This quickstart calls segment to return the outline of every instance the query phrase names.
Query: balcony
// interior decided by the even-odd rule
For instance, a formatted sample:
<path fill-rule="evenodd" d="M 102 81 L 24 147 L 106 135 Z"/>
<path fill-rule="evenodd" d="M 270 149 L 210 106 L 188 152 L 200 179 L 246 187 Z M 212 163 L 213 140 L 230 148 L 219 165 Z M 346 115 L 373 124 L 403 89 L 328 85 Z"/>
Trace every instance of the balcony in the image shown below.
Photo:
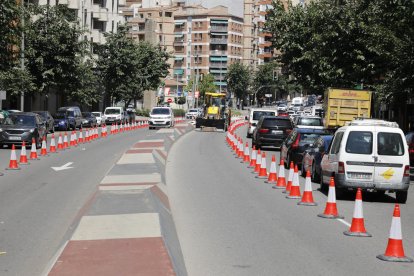
<path fill-rule="evenodd" d="M 228 39 L 226 38 L 211 38 L 210 43 L 213 44 L 223 44 L 227 45 Z"/>
<path fill-rule="evenodd" d="M 223 55 L 227 56 L 227 51 L 225 50 L 212 50 L 208 53 L 210 53 L 210 55 L 221 55 L 219 56 Z"/>
<path fill-rule="evenodd" d="M 184 39 L 176 39 L 173 41 L 173 45 L 175 46 L 179 46 L 184 45 L 185 42 Z"/>
<path fill-rule="evenodd" d="M 266 58 L 270 58 L 272 57 L 272 53 L 270 52 L 266 52 L 258 54 L 258 58 L 262 59 Z"/>
<path fill-rule="evenodd" d="M 228 27 L 227 26 L 211 25 L 210 27 L 212 32 L 226 32 L 228 31 Z"/>
<path fill-rule="evenodd" d="M 95 4 L 93 4 L 92 7 L 92 17 L 96 19 L 98 19 L 100 16 L 100 9 L 101 9 L 99 5 Z"/>
<path fill-rule="evenodd" d="M 212 68 L 227 68 L 227 62 L 211 62 L 210 61 L 209 66 Z"/>

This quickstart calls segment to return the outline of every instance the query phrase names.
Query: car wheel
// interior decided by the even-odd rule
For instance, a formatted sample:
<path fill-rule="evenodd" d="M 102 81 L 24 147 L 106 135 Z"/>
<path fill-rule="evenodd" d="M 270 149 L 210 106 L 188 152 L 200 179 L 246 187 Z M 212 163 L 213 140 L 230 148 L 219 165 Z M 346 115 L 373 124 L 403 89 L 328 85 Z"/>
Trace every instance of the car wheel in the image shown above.
<path fill-rule="evenodd" d="M 327 192 L 328 190 L 328 185 L 326 184 L 324 184 L 323 179 L 323 175 L 322 177 L 323 172 L 321 172 L 321 174 L 319 178 L 320 182 L 320 190 L 323 192 Z"/>
<path fill-rule="evenodd" d="M 252 135 L 248 133 L 247 132 L 246 138 L 252 138 Z"/>
<path fill-rule="evenodd" d="M 53 133 L 55 132 L 54 126 L 52 126 L 50 132 Z"/>
<path fill-rule="evenodd" d="M 396 191 L 396 202 L 398 203 L 405 204 L 407 200 L 408 192 L 409 191 Z"/>

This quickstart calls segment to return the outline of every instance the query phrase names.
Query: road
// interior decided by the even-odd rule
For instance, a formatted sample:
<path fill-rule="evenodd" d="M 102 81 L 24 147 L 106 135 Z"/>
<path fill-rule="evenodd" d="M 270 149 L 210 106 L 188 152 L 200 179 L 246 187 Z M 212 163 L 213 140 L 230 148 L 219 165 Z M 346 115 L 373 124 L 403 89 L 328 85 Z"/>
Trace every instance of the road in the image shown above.
<path fill-rule="evenodd" d="M 317 214 L 323 213 L 327 196 L 318 190 L 319 184 L 313 184 L 314 197 L 319 206 L 313 207 L 297 206 L 297 200 L 288 200 L 280 190 L 275 190 L 261 180 L 255 178 L 250 169 L 232 154 L 231 149 L 225 145 L 225 133 L 205 133 L 194 131 L 179 140 L 169 153 L 166 175 L 170 193 L 170 199 L 174 218 L 189 276 L 190 275 L 412 275 L 414 269 L 413 264 L 384 262 L 377 259 L 375 255 L 384 254 L 387 243 L 394 205 L 394 195 L 387 195 L 364 194 L 364 214 L 367 231 L 372 234 L 372 238 L 358 238 L 345 236 L 342 232 L 349 229 L 354 207 L 354 194 L 337 202 L 339 211 L 346 218 L 342 221 L 318 218 Z M 414 258 L 414 188 L 410 187 L 407 204 L 401 205 L 403 241 L 406 255 Z M 266 150 L 268 167 L 273 153 L 279 161 L 279 151 Z M 245 137 L 246 129 L 242 128 L 239 132 L 241 137 Z M 304 187 L 304 179 L 300 176 L 301 192 Z"/>
<path fill-rule="evenodd" d="M 0 252 L 4 252 L 0 257 L 0 275 L 40 275 L 73 230 L 84 205 L 95 192 L 102 178 L 126 149 L 146 135 L 150 135 L 147 129 L 141 129 L 101 139 L 45 157 L 41 157 L 19 171 L 8 171 L 4 170 L 8 165 L 10 157 L 10 149 L 0 149 L 0 172 L 5 173 L 0 178 Z M 58 167 L 66 164 L 72 162 L 71 169 L 55 171 L 50 167 Z"/>

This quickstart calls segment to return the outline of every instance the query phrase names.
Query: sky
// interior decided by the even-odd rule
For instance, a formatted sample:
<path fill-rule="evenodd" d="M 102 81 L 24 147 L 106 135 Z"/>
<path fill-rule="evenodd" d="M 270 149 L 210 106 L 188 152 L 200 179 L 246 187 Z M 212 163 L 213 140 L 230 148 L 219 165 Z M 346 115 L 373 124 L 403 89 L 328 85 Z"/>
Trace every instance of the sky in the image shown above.
<path fill-rule="evenodd" d="M 201 4 L 206 7 L 209 8 L 219 5 L 227 6 L 229 9 L 230 13 L 238 16 L 243 17 L 243 0 L 189 0 L 188 2 L 192 4 L 194 3 L 197 4 Z"/>

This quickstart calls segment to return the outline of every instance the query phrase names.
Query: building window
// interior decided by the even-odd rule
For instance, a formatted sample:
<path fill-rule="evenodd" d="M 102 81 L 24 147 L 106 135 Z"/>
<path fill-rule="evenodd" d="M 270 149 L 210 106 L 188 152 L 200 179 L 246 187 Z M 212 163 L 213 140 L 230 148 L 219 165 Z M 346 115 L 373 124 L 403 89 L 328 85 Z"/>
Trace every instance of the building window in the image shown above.
<path fill-rule="evenodd" d="M 172 17 L 172 12 L 165 12 L 165 17 Z"/>

